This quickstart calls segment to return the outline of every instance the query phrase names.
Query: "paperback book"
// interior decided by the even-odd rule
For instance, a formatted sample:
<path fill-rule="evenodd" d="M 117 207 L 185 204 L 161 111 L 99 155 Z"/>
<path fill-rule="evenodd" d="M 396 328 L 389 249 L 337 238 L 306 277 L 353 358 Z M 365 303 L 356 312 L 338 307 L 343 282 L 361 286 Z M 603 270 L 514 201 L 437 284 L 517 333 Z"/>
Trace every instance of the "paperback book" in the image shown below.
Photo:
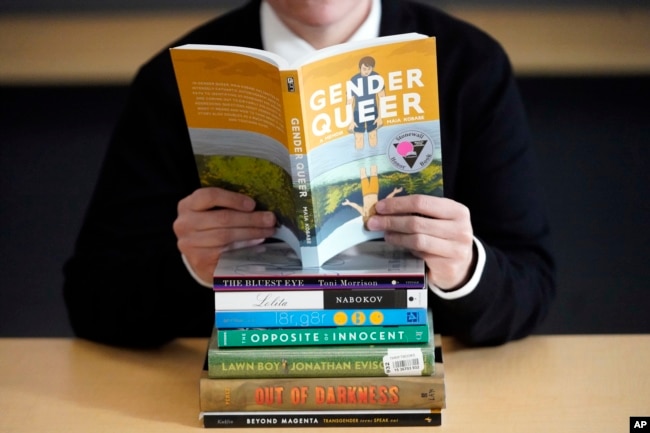
<path fill-rule="evenodd" d="M 325 348 L 317 346 L 293 346 L 263 347 L 252 350 L 248 348 L 225 348 L 220 346 L 214 329 L 210 339 L 206 362 L 207 376 L 212 379 L 235 378 L 269 378 L 344 377 L 419 376 L 429 376 L 434 374 L 436 362 L 442 358 L 439 339 L 434 337 L 433 322 L 429 319 L 429 338 L 427 343 L 407 344 L 347 345 L 333 345 Z"/>
<path fill-rule="evenodd" d="M 213 275 L 214 290 L 285 290 L 375 288 L 424 288 L 426 283 L 425 262 L 406 249 L 389 244 L 382 240 L 378 240 L 353 246 L 331 258 L 321 266 L 313 268 L 303 268 L 300 259 L 287 243 L 267 243 L 255 246 L 227 251 L 221 255 Z"/>
<path fill-rule="evenodd" d="M 383 237 L 383 233 L 366 230 L 365 223 L 374 212 L 375 202 L 386 197 L 416 193 L 441 196 L 443 191 L 437 69 L 435 38 L 411 33 L 328 47 L 291 64 L 275 54 L 250 48 L 216 45 L 185 45 L 171 49 L 171 56 L 201 184 L 244 193 L 255 199 L 259 209 L 274 211 L 279 221 L 275 236 L 293 248 L 303 267 L 319 267 L 338 253 L 356 244 Z"/>
<path fill-rule="evenodd" d="M 417 325 L 426 324 L 427 312 L 426 308 L 416 308 L 396 309 L 377 309 L 305 310 L 233 311 L 215 311 L 215 327 L 221 329 L 252 328 L 278 328 L 356 326 L 379 325 L 387 326 L 402 325 Z"/>

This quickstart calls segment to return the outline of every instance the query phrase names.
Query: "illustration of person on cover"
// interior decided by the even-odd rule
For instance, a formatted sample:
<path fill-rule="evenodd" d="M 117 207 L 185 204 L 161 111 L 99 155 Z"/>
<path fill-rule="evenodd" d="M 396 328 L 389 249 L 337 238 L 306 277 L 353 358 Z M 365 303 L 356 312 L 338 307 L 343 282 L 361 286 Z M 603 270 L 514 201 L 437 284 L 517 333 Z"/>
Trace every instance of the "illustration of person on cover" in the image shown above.
<path fill-rule="evenodd" d="M 365 132 L 368 134 L 368 142 L 370 147 L 375 147 L 377 144 L 377 129 L 382 126 L 382 121 L 379 108 L 379 98 L 385 96 L 383 81 L 378 73 L 374 70 L 375 64 L 375 59 L 370 56 L 363 56 L 359 62 L 359 73 L 355 74 L 350 80 L 358 90 L 356 93 L 353 89 L 348 95 L 347 105 L 352 105 L 353 116 L 353 120 L 349 127 L 349 132 L 354 132 L 355 142 L 355 149 L 360 150 L 364 147 Z"/>
<path fill-rule="evenodd" d="M 376 164 L 372 165 L 370 171 L 370 176 L 368 176 L 365 167 L 361 167 L 360 172 L 360 177 L 363 206 L 353 202 L 346 198 L 342 203 L 343 206 L 349 206 L 355 209 L 362 217 L 363 223 L 365 228 L 368 220 L 371 216 L 375 214 L 375 205 L 378 201 L 379 189 L 379 182 Z M 404 189 L 401 187 L 397 187 L 385 198 L 390 198 L 399 193 Z"/>

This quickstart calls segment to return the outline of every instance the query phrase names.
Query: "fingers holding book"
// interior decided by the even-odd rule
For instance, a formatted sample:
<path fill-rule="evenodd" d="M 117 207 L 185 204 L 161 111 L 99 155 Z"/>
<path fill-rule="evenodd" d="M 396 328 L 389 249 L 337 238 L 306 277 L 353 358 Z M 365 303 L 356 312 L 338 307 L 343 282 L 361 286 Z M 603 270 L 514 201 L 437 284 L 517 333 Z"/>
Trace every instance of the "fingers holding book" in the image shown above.
<path fill-rule="evenodd" d="M 187 264 L 202 282 L 211 282 L 212 274 L 221 254 L 227 250 L 260 243 L 275 233 L 276 218 L 272 212 L 255 210 L 255 201 L 245 195 L 213 187 L 198 189 L 180 201 L 177 208 L 178 213 L 172 227 L 177 238 L 177 245 Z"/>

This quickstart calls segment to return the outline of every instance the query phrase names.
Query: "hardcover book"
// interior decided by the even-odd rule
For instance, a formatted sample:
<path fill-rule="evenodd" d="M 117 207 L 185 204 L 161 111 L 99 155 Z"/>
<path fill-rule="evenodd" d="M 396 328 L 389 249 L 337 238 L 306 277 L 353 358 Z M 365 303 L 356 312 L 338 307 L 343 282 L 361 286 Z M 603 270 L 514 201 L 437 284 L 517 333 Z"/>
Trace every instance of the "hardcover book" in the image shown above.
<path fill-rule="evenodd" d="M 423 288 L 426 284 L 426 273 L 424 260 L 415 256 L 409 250 L 389 244 L 382 240 L 378 240 L 353 246 L 338 254 L 319 267 L 313 268 L 303 268 L 300 259 L 286 242 L 269 243 L 223 252 L 213 274 L 213 285 L 215 290 L 295 290 L 318 289 L 379 288 Z"/>
<path fill-rule="evenodd" d="M 288 377 L 300 378 L 311 377 L 355 377 L 363 376 L 370 377 L 393 376 L 431 376 L 434 372 L 436 363 L 441 358 L 439 338 L 434 338 L 433 320 L 429 319 L 429 338 L 427 343 L 410 344 L 344 345 L 333 345 L 325 348 L 317 346 L 296 346 L 262 347 L 252 350 L 248 348 L 226 348 L 220 347 L 215 330 L 213 330 L 207 353 L 207 375 L 211 378 L 265 378 Z"/>
<path fill-rule="evenodd" d="M 318 327 L 284 328 L 257 328 L 235 329 L 216 329 L 217 339 L 219 346 L 224 348 L 233 347 L 248 347 L 252 348 L 272 346 L 319 346 L 357 344 L 391 344 L 426 343 L 429 337 L 427 325 L 398 325 L 396 326 Z"/>
<path fill-rule="evenodd" d="M 255 199 L 259 209 L 272 210 L 279 222 L 275 237 L 291 245 L 304 267 L 318 267 L 340 252 L 356 244 L 383 237 L 383 233 L 366 230 L 365 223 L 374 212 L 374 205 L 379 199 L 400 194 L 419 194 L 442 195 L 443 189 L 435 38 L 417 34 L 405 34 L 328 47 L 292 64 L 274 54 L 261 50 L 230 46 L 186 45 L 170 49 L 172 60 L 201 184 L 241 192 Z"/>
<path fill-rule="evenodd" d="M 446 400 L 442 351 L 438 350 L 436 358 L 434 374 L 425 376 L 343 377 L 312 377 L 244 378 L 240 379 L 230 378 L 219 379 L 209 378 L 207 367 L 202 371 L 200 381 L 200 412 L 314 411 L 339 410 L 387 410 L 444 409 Z M 439 334 L 434 340 L 440 343 Z"/>

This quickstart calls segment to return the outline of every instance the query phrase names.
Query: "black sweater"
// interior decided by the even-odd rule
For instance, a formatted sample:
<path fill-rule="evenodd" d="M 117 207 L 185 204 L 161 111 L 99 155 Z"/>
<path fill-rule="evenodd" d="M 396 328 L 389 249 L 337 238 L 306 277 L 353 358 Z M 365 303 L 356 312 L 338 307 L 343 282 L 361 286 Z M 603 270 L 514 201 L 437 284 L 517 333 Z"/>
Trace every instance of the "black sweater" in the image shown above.
<path fill-rule="evenodd" d="M 466 205 L 470 210 L 474 232 L 486 248 L 487 259 L 482 278 L 473 293 L 456 300 L 443 300 L 430 293 L 437 332 L 454 336 L 473 346 L 498 344 L 530 334 L 546 314 L 555 291 L 554 264 L 549 245 L 549 229 L 537 181 L 535 163 L 525 114 L 507 56 L 496 42 L 481 31 L 426 5 L 406 1 L 382 0 L 381 35 L 416 32 L 437 37 L 444 188 L 446 196 Z M 72 326 L 77 336 L 109 344 L 129 346 L 155 346 L 180 336 L 208 336 L 213 325 L 215 308 L 212 291 L 197 284 L 184 267 L 172 228 L 178 201 L 200 187 L 168 50 L 164 49 L 141 68 L 132 84 L 129 99 L 113 135 L 73 256 L 64 266 L 64 294 Z M 255 0 L 194 30 L 169 46 L 191 43 L 238 45 L 262 48 L 259 20 L 259 0 Z"/>

